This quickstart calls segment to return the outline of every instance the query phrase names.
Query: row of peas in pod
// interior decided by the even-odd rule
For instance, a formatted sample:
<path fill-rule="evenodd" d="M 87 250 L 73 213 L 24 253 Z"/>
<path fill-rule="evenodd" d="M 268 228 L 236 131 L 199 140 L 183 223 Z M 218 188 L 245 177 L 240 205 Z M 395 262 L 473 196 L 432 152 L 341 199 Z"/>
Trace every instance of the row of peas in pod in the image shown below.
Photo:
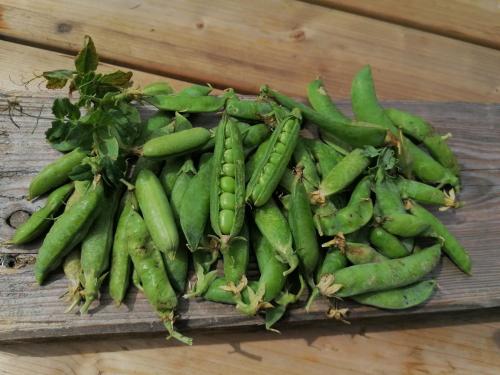
<path fill-rule="evenodd" d="M 149 85 L 146 94 L 117 89 L 113 100 L 100 99 L 88 112 L 149 104 L 158 110 L 151 116 L 142 116 L 133 146 L 120 149 L 124 167 L 118 183 L 113 183 L 112 169 L 92 165 L 95 147 L 75 146 L 36 175 L 29 188 L 30 199 L 49 193 L 45 205 L 17 230 L 9 242 L 19 245 L 44 237 L 35 264 L 35 279 L 41 286 L 51 272 L 62 266 L 68 282 L 68 312 L 78 309 L 83 315 L 97 306 L 103 284 L 108 284 L 109 293 L 117 305 L 123 304 L 131 285 L 144 294 L 172 337 L 190 345 L 191 340 L 173 328 L 179 298 L 192 298 L 233 305 L 238 312 L 249 316 L 263 314 L 267 330 L 283 317 L 290 306 L 304 307 L 308 312 L 320 297 L 336 302 L 326 313 L 331 317 L 346 320 L 347 310 L 336 306 L 346 299 L 383 309 L 406 309 L 426 302 L 436 290 L 436 281 L 429 276 L 445 253 L 463 273 L 471 274 L 470 255 L 427 207 L 432 204 L 443 210 L 460 206 L 454 194 L 460 189 L 458 162 L 442 135 L 421 118 L 401 110 L 382 108 L 377 99 L 369 66 L 358 71 L 352 83 L 353 120 L 341 112 L 333 102 L 318 78 L 307 85 L 308 106 L 264 85 L 258 98 L 241 98 L 229 88 L 220 95 L 211 95 L 211 86 L 194 85 L 175 93 L 164 83 Z M 218 116 L 218 125 L 212 128 L 203 126 L 207 116 Z M 256 259 L 258 276 L 246 271 L 251 260 Z M 90 163 L 94 168 L 90 174 L 81 172 Z M 311 129 L 320 135 L 312 137 Z"/>

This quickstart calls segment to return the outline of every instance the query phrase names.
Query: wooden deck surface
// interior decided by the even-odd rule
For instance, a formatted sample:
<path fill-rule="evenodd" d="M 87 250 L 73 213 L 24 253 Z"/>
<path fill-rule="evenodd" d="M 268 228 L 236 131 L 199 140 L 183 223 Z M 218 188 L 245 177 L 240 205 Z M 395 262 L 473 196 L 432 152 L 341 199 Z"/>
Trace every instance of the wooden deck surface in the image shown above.
<path fill-rule="evenodd" d="M 262 83 L 268 83 L 292 95 L 304 96 L 306 82 L 321 74 L 335 98 L 348 98 L 350 81 L 355 70 L 369 62 L 373 67 L 381 98 L 431 101 L 500 102 L 500 6 L 497 0 L 400 1 L 322 0 L 305 2 L 291 1 L 213 1 L 208 5 L 203 1 L 117 1 L 0 1 L 0 93 L 24 90 L 22 83 L 43 70 L 71 66 L 71 56 L 79 47 L 84 34 L 92 35 L 105 63 L 133 69 L 136 84 L 144 84 L 163 76 L 174 82 L 175 87 L 186 85 L 185 81 L 214 83 L 218 88 L 234 87 L 245 93 L 254 93 Z M 0 373 L 60 373 L 225 373 L 232 371 L 242 373 L 332 373 L 432 373 L 497 374 L 500 367 L 500 311 L 492 309 L 480 312 L 423 316 L 414 321 L 396 319 L 392 322 L 354 322 L 351 327 L 288 327 L 280 337 L 260 332 L 197 333 L 197 346 L 190 348 L 172 345 L 156 335 L 125 337 L 109 339 L 61 340 L 50 343 L 23 343 L 0 347 Z M 477 219 L 482 228 L 479 234 L 465 233 L 466 242 L 494 245 L 500 222 L 493 217 L 498 210 L 498 189 L 490 182 L 498 179 L 500 168 L 497 143 L 482 149 L 472 140 L 475 128 L 454 145 L 465 150 L 458 155 L 462 164 L 472 163 L 466 174 L 472 176 L 480 193 L 469 203 L 483 208 L 484 212 Z M 33 81 L 26 88 L 33 94 L 45 90 Z M 499 134 L 499 122 L 491 124 L 491 134 Z M 12 181 L 7 174 L 2 174 L 1 185 Z M 27 180 L 19 179 L 16 189 L 26 187 Z M 497 286 L 500 278 L 496 272 L 490 280 Z M 450 119 L 448 127 L 453 128 L 456 119 Z M 489 131 L 481 136 L 488 142 Z M 40 137 L 30 142 L 43 142 Z"/>

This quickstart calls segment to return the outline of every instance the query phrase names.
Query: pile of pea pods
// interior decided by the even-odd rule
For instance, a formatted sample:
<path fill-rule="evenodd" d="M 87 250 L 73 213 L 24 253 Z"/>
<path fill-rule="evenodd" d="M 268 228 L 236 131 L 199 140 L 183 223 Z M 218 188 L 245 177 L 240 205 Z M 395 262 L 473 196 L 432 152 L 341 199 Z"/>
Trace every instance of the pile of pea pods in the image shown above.
<path fill-rule="evenodd" d="M 176 93 L 155 96 L 149 101 L 158 111 L 144 120 L 145 140 L 129 159 L 130 166 L 122 188 L 110 189 L 98 176 L 92 181 L 69 181 L 69 173 L 87 155 L 77 148 L 45 167 L 30 185 L 30 198 L 49 193 L 46 204 L 18 229 L 10 242 L 21 245 L 45 234 L 35 265 L 35 280 L 42 285 L 48 274 L 62 266 L 68 282 L 68 312 L 78 308 L 83 315 L 95 306 L 106 289 L 118 306 L 125 300 L 131 284 L 144 294 L 172 337 L 190 345 L 191 339 L 174 330 L 175 310 L 181 297 L 233 305 L 238 312 L 252 316 L 262 313 L 267 330 L 283 317 L 290 306 L 311 308 L 319 297 L 332 301 L 328 316 L 345 321 L 347 310 L 341 306 L 346 299 L 383 309 L 407 309 L 426 302 L 433 294 L 437 282 L 429 277 L 444 252 L 463 273 L 471 274 L 471 260 L 466 250 L 426 206 L 434 205 L 442 209 L 459 208 L 454 194 L 460 189 L 458 162 L 443 136 L 421 118 L 398 109 L 384 109 L 377 100 L 370 67 L 359 70 L 351 85 L 353 120 L 341 112 L 331 99 L 319 78 L 307 85 L 308 106 L 264 85 L 257 99 L 242 98 L 229 89 L 219 96 L 211 94 L 211 86 L 194 85 Z M 205 112 L 219 118 L 216 128 L 203 127 Z M 258 274 L 247 272 L 250 260 L 256 259 Z"/>

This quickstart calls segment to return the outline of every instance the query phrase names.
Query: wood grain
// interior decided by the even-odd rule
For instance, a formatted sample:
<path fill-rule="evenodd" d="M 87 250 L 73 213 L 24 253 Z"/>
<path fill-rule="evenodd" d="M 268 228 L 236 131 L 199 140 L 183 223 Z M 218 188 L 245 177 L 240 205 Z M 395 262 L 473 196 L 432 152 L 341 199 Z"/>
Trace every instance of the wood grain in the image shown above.
<path fill-rule="evenodd" d="M 261 83 L 267 83 L 290 94 L 302 96 L 306 84 L 317 75 L 323 76 L 329 90 L 339 97 L 348 98 L 351 78 L 359 68 L 368 63 L 373 66 L 379 94 L 383 98 L 425 100 L 493 102 L 500 99 L 500 51 L 365 17 L 301 2 L 281 0 L 257 0 L 252 2 L 219 0 L 208 3 L 202 0 L 184 1 L 180 0 L 170 1 L 167 7 L 162 0 L 153 1 L 117 0 L 67 1 L 41 0 L 36 2 L 21 0 L 16 2 L 0 1 L 2 25 L 0 31 L 3 37 L 60 51 L 75 51 L 80 48 L 84 34 L 92 35 L 102 56 L 106 61 L 191 81 L 211 82 L 222 88 L 232 86 L 243 92 L 257 92 Z M 273 14 L 280 14 L 279 19 L 269 18 Z"/>
<path fill-rule="evenodd" d="M 500 8 L 498 0 L 448 0 L 444 1 L 424 0 L 308 0 L 308 2 L 374 18 L 415 28 L 426 31 L 493 48 L 500 49 Z"/>
<path fill-rule="evenodd" d="M 475 309 L 500 306 L 500 285 L 498 278 L 500 263 L 495 245 L 498 241 L 500 182 L 500 171 L 498 167 L 500 134 L 500 105 L 487 105 L 456 103 L 412 103 L 388 102 L 387 106 L 396 106 L 422 115 L 435 124 L 440 131 L 453 131 L 452 145 L 456 151 L 463 168 L 463 191 L 461 198 L 467 202 L 463 209 L 438 214 L 466 247 L 470 249 L 474 264 L 474 276 L 468 277 L 461 273 L 446 259 L 435 272 L 441 288 L 434 298 L 425 306 L 400 313 L 393 313 L 350 304 L 353 319 Z M 13 261 L 14 268 L 0 268 L 0 279 L 3 286 L 0 290 L 0 340 L 72 336 L 126 332 L 159 332 L 163 329 L 144 298 L 132 291 L 124 305 L 118 309 L 113 306 L 106 292 L 103 293 L 101 304 L 90 317 L 64 314 L 63 302 L 57 298 L 64 292 L 66 286 L 61 274 L 53 274 L 46 285 L 40 288 L 34 284 L 31 263 L 37 244 L 22 248 L 0 247 L 4 262 Z M 12 213 L 21 210 L 32 212 L 42 201 L 27 202 L 24 197 L 30 178 L 44 165 L 58 155 L 44 141 L 43 132 L 49 124 L 49 120 L 40 120 L 36 131 L 31 135 L 36 121 L 30 117 L 15 117 L 21 128 L 16 130 L 4 113 L 0 117 L 0 151 L 4 157 L 0 170 L 0 219 L 2 223 L 0 230 L 0 242 L 12 236 Z M 206 302 L 181 302 L 179 328 L 188 329 L 254 326 L 263 324 L 261 318 L 248 318 L 237 314 L 232 307 Z M 38 114 L 43 105 L 42 117 L 48 117 L 51 97 L 42 93 L 28 96 L 16 95 L 28 113 Z M 301 308 L 292 309 L 286 321 L 295 322 L 323 320 L 327 304 L 323 301 L 317 304 L 309 315 Z"/>

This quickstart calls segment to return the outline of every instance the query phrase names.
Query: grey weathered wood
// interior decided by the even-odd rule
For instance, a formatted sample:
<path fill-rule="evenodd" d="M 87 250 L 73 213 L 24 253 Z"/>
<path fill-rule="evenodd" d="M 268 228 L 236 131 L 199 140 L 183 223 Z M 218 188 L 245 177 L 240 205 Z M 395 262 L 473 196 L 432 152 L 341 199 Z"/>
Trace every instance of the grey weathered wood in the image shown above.
<path fill-rule="evenodd" d="M 428 119 L 443 133 L 452 132 L 451 144 L 457 153 L 462 169 L 463 190 L 460 197 L 466 204 L 462 209 L 437 213 L 470 251 L 474 262 L 473 276 L 467 276 L 458 271 L 445 257 L 435 273 L 441 287 L 432 300 L 422 307 L 400 312 L 389 312 L 347 303 L 351 310 L 351 318 L 388 317 L 398 314 L 416 314 L 486 308 L 500 306 L 500 263 L 498 255 L 500 234 L 500 105 L 460 103 L 433 103 L 396 102 L 385 104 L 409 110 Z M 119 333 L 164 331 L 162 326 L 143 297 L 132 290 L 123 306 L 116 308 L 105 290 L 100 305 L 86 318 L 75 314 L 64 314 L 64 302 L 58 298 L 65 290 L 65 280 L 60 273 L 53 274 L 43 287 L 35 286 L 31 264 L 38 247 L 36 243 L 28 246 L 18 247 L 0 246 L 0 259 L 4 265 L 0 267 L 0 341 L 55 337 Z M 27 202 L 25 197 L 30 179 L 45 165 L 59 155 L 44 140 L 44 130 L 50 125 L 50 120 L 40 120 L 37 129 L 32 133 L 37 120 L 26 116 L 15 116 L 15 121 L 22 126 L 16 129 L 5 112 L 0 112 L 0 151 L 3 159 L 0 165 L 0 243 L 12 236 L 14 225 L 27 216 L 18 211 L 33 212 L 43 201 Z M 178 327 L 184 329 L 233 327 L 263 324 L 261 318 L 249 318 L 236 313 L 233 307 L 201 301 L 184 301 L 180 303 Z M 25 111 L 32 115 L 38 115 L 43 105 L 42 116 L 50 117 L 51 96 L 38 94 L 18 96 Z M 286 321 L 305 321 L 322 320 L 328 306 L 325 301 L 319 301 L 308 315 L 299 307 L 291 310 Z M 0 110 L 6 106 L 6 98 L 0 98 Z M 342 108 L 347 109 L 347 104 L 341 103 Z"/>

